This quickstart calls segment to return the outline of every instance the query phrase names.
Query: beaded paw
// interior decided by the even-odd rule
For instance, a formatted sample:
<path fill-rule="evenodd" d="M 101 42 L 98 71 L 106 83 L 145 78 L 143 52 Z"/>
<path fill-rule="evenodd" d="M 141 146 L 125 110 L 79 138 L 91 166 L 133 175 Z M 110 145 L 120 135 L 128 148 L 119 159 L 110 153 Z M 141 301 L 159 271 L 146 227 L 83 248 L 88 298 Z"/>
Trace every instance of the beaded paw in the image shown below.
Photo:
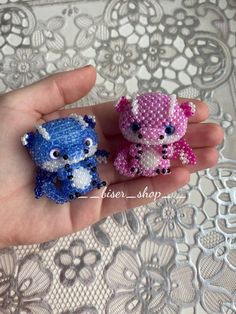
<path fill-rule="evenodd" d="M 87 193 L 96 188 L 100 188 L 107 184 L 100 180 L 97 170 L 97 163 L 101 161 L 105 163 L 108 156 L 106 151 L 97 149 L 98 143 L 97 135 L 94 128 L 96 124 L 94 116 L 81 116 L 73 114 L 68 117 L 55 120 L 45 123 L 37 127 L 35 132 L 26 133 L 22 138 L 22 143 L 29 151 L 33 159 L 37 166 L 37 173 L 35 191 L 35 197 L 39 198 L 44 195 L 59 204 L 63 204 Z"/>
<path fill-rule="evenodd" d="M 120 113 L 119 124 L 122 133 L 127 142 L 118 154 L 114 162 L 116 168 L 120 174 L 131 177 L 138 176 L 154 176 L 158 174 L 166 174 L 170 173 L 170 158 L 176 159 L 179 158 L 183 164 L 196 164 L 196 158 L 191 148 L 183 137 L 187 131 L 188 118 L 195 114 L 195 105 L 190 102 L 178 103 L 177 99 L 175 95 L 170 96 L 159 92 L 139 95 L 134 100 L 129 100 L 123 96 L 116 105 L 116 110 Z"/>

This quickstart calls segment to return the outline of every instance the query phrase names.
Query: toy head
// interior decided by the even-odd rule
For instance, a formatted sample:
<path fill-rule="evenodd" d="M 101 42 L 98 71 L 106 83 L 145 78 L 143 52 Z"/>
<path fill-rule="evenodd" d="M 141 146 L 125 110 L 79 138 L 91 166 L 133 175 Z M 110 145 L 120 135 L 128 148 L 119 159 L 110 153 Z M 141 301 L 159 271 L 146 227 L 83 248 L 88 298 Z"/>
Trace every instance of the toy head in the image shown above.
<path fill-rule="evenodd" d="M 122 97 L 116 106 L 117 111 L 120 112 L 120 128 L 123 135 L 129 142 L 139 143 L 149 145 L 157 145 L 174 143 L 184 136 L 186 132 L 188 118 L 195 113 L 195 107 L 193 103 L 187 102 L 179 104 L 175 95 L 170 96 L 159 92 L 157 93 L 146 93 L 138 96 L 133 100 L 128 100 L 124 97 Z"/>
<path fill-rule="evenodd" d="M 95 154 L 97 147 L 98 141 L 96 133 L 94 129 L 95 125 L 95 121 L 94 117 L 88 116 L 83 117 L 74 114 L 67 118 L 63 118 L 51 121 L 38 126 L 35 133 L 27 133 L 22 138 L 22 142 L 29 150 L 36 164 L 41 168 L 51 172 L 55 172 L 60 168 L 65 166 L 65 164 L 70 164 L 77 163 Z"/>

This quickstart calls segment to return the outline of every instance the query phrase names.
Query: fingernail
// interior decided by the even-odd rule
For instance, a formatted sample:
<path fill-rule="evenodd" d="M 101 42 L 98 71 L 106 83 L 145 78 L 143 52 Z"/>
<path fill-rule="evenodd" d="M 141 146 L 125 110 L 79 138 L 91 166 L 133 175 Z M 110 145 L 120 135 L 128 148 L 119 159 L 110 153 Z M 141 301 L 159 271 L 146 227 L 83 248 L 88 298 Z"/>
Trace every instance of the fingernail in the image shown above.
<path fill-rule="evenodd" d="M 93 67 L 93 65 L 92 64 L 88 64 L 83 67 L 84 68 Z"/>

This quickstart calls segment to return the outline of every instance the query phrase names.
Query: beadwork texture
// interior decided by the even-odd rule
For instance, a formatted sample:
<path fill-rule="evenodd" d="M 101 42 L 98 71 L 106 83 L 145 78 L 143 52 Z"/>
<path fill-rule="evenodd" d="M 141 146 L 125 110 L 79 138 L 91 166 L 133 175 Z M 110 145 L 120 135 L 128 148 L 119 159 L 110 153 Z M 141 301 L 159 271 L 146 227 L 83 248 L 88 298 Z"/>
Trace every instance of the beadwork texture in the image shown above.
<path fill-rule="evenodd" d="M 37 173 L 35 191 L 35 197 L 39 198 L 44 195 L 59 204 L 65 203 L 81 196 L 96 188 L 100 188 L 107 184 L 100 180 L 97 170 L 97 162 L 106 162 L 108 155 L 107 151 L 97 149 L 98 143 L 98 139 L 95 130 L 95 117 L 87 115 L 83 117 L 72 113 L 68 118 L 62 118 L 45 123 L 37 127 L 35 133 L 26 133 L 22 138 L 22 143 L 29 151 L 37 166 Z"/>
<path fill-rule="evenodd" d="M 1 0 L 0 63 L 0 93 L 27 85 L 54 72 L 59 72 L 89 64 L 95 64 L 98 72 L 97 83 L 92 92 L 75 104 L 67 106 L 71 108 L 112 101 L 126 94 L 129 98 L 134 92 L 161 91 L 169 94 L 176 93 L 178 97 L 202 99 L 209 106 L 210 120 L 221 124 L 225 132 L 225 140 L 219 147 L 219 163 L 217 167 L 192 174 L 189 185 L 168 197 L 148 205 L 117 213 L 93 226 L 54 241 L 36 245 L 18 246 L 0 250 L 1 280 L 0 312 L 29 312 L 33 314 L 122 314 L 166 313 L 177 314 L 231 314 L 235 313 L 236 244 L 233 229 L 235 220 L 236 158 L 236 41 L 235 31 L 236 0 L 123 0 Z M 117 201 L 114 206 L 117 211 L 122 210 Z M 24 204 L 19 204 L 19 210 L 25 210 Z M 86 213 L 92 214 L 89 205 Z M 66 280 L 74 283 L 68 287 Z M 27 224 L 27 216 L 22 223 Z M 9 125 L 9 131 L 15 126 Z"/>
<path fill-rule="evenodd" d="M 137 175 L 148 176 L 153 176 L 159 174 L 166 174 L 170 173 L 170 158 L 179 158 L 183 164 L 196 164 L 196 158 L 191 148 L 183 137 L 187 131 L 188 118 L 195 114 L 195 105 L 190 102 L 178 103 L 176 95 L 169 95 L 158 92 L 156 93 L 147 93 L 137 96 L 132 100 L 128 100 L 123 96 L 116 105 L 117 110 L 120 114 L 120 128 L 123 135 L 128 142 L 126 144 L 118 154 L 115 160 L 114 164 L 119 173 L 126 176 L 133 177 Z"/>

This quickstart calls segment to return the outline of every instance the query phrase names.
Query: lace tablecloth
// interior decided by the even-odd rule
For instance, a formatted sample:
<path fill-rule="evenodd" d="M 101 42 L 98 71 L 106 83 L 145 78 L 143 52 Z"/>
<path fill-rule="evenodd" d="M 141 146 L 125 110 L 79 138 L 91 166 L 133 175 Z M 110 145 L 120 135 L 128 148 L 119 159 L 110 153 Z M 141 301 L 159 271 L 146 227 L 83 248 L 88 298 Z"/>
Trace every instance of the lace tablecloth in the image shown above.
<path fill-rule="evenodd" d="M 192 175 L 191 182 L 172 197 L 149 205 L 114 215 L 81 232 L 41 245 L 14 247 L 0 250 L 0 313 L 81 313 L 86 314 L 115 313 L 161 313 L 165 314 L 184 313 L 236 313 L 236 243 L 235 239 L 236 189 L 235 175 L 236 139 L 235 132 L 236 120 L 236 0 L 89 0 L 28 0 L 14 1 L 0 0 L 0 93 L 32 83 L 51 73 L 81 66 L 88 63 L 95 64 L 99 73 L 96 88 L 76 106 L 97 103 L 115 99 L 124 94 L 131 95 L 138 91 L 160 90 L 186 97 L 200 98 L 209 104 L 211 118 L 225 129 L 225 142 L 219 147 L 220 159 L 217 167 Z M 8 280 L 1 283 L 1 276 L 7 275 Z M 156 266 L 148 269 L 151 262 Z M 78 272 L 72 271 L 75 264 Z"/>

